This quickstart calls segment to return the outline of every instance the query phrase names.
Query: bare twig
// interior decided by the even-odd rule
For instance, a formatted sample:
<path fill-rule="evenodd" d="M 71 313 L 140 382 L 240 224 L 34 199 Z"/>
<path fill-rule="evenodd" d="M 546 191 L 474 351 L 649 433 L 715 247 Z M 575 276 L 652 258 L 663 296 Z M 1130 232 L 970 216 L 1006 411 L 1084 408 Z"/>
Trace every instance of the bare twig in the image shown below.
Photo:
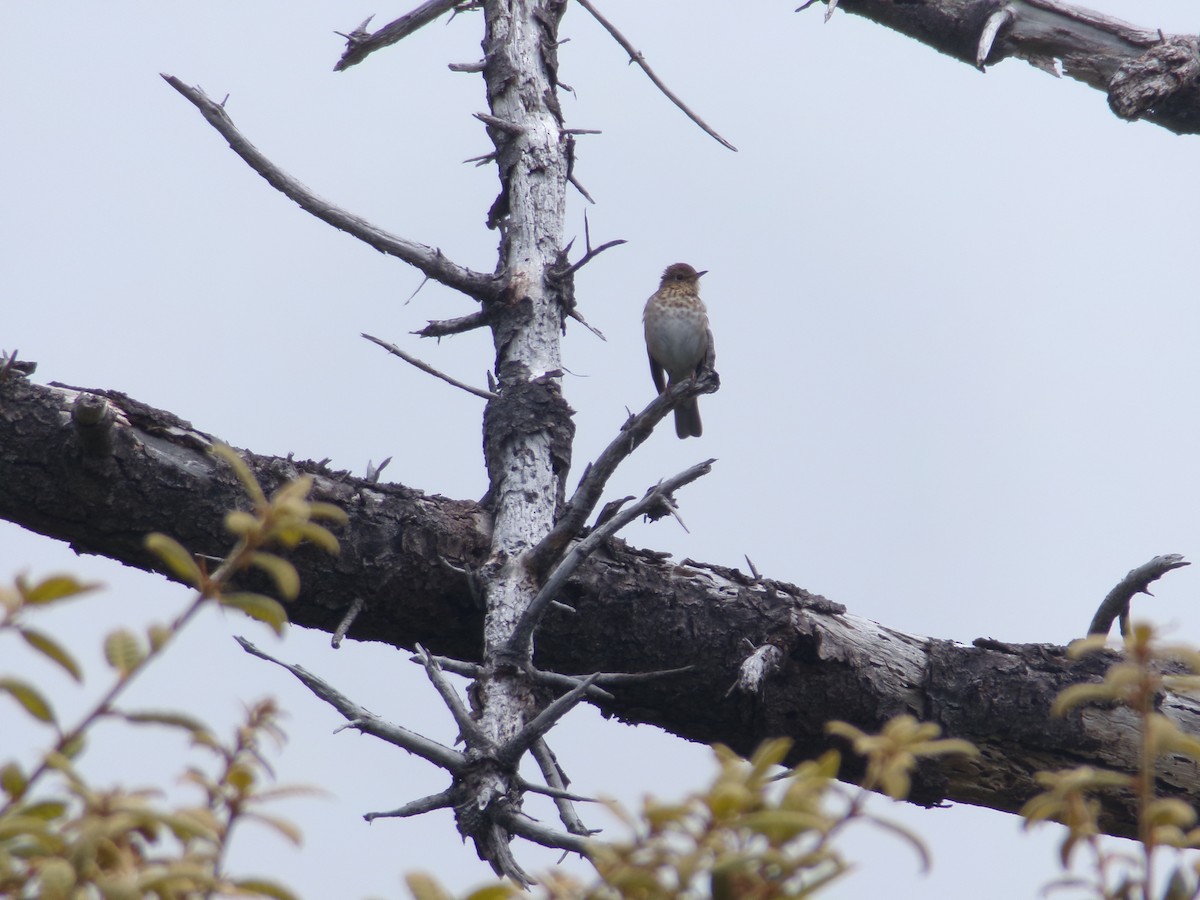
<path fill-rule="evenodd" d="M 331 639 L 331 645 L 333 649 L 339 649 L 346 633 L 364 607 L 364 600 L 360 596 L 355 596 L 350 606 L 335 630 Z M 386 462 L 380 466 L 381 470 Z"/>
<path fill-rule="evenodd" d="M 1108 634 L 1114 620 L 1120 618 L 1123 635 L 1129 632 L 1129 610 L 1132 597 L 1141 592 L 1152 597 L 1147 585 L 1174 569 L 1190 565 L 1180 554 L 1167 554 L 1157 556 L 1127 573 L 1125 577 L 1112 589 L 1102 602 L 1089 626 L 1088 634 Z"/>
<path fill-rule="evenodd" d="M 581 836 L 564 833 L 540 824 L 525 814 L 512 810 L 505 810 L 501 816 L 501 823 L 511 832 L 543 846 L 566 850 L 586 856 L 589 846 L 589 841 Z"/>
<path fill-rule="evenodd" d="M 176 77 L 164 74 L 163 79 L 196 106 L 206 119 L 229 143 L 231 149 L 274 187 L 306 211 L 384 253 L 398 258 L 417 268 L 431 278 L 481 301 L 499 296 L 501 282 L 494 276 L 476 272 L 451 262 L 440 250 L 393 235 L 319 197 L 299 181 L 282 171 L 249 142 L 234 125 L 222 105 L 214 102 L 199 88 L 185 84 Z"/>
<path fill-rule="evenodd" d="M 560 280 L 572 275 L 601 253 L 614 247 L 627 243 L 627 239 L 614 239 L 603 244 L 593 249 L 589 246 L 584 255 L 567 269 L 562 271 L 555 271 L 553 274 L 553 279 Z"/>
<path fill-rule="evenodd" d="M 544 611 L 574 572 L 597 547 L 643 512 L 662 502 L 663 498 L 678 488 L 691 482 L 708 473 L 715 460 L 709 459 L 661 482 L 646 492 L 642 499 L 620 512 L 603 526 L 594 530 L 585 538 L 573 546 L 549 577 L 519 619 L 507 643 L 507 650 L 518 658 L 528 658 L 533 632 Z"/>
<path fill-rule="evenodd" d="M 574 173 L 568 174 L 568 180 L 589 203 L 595 204 L 595 202 L 591 195 L 577 178 Z"/>
<path fill-rule="evenodd" d="M 566 794 L 567 780 L 555 756 L 544 739 L 538 739 L 531 748 L 531 753 L 536 761 L 549 787 L 556 791 L 552 796 L 562 822 L 570 833 L 586 837 L 599 831 L 595 829 L 588 829 L 582 822 L 573 806 L 572 801 Z"/>
<path fill-rule="evenodd" d="M 366 480 L 370 483 L 377 484 L 383 471 L 392 460 L 392 456 L 388 456 L 377 466 L 372 463 L 369 459 L 366 470 Z"/>
<path fill-rule="evenodd" d="M 631 61 L 639 65 L 659 90 L 691 120 L 708 134 L 728 149 L 736 152 L 737 148 L 708 125 L 662 82 L 647 63 L 642 53 L 634 48 L 619 30 L 601 14 L 589 0 L 576 0 L 580 5 L 591 14 L 628 53 Z"/>
<path fill-rule="evenodd" d="M 528 781 L 523 778 L 518 778 L 518 785 L 522 791 L 540 794 L 554 798 L 561 798 L 577 802 L 600 802 L 597 798 L 589 797 L 572 792 L 558 789 Z"/>
<path fill-rule="evenodd" d="M 394 345 L 368 334 L 362 333 L 362 337 L 380 346 L 389 352 L 425 372 L 443 380 L 452 385 L 486 400 L 498 399 L 500 395 L 468 385 L 438 371 L 431 366 L 403 351 Z"/>
<path fill-rule="evenodd" d="M 484 667 L 478 664 L 436 655 L 430 655 L 430 658 L 446 671 L 468 678 L 480 678 L 485 672 Z M 409 661 L 419 665 L 425 665 L 424 661 L 418 656 L 412 656 Z"/>
<path fill-rule="evenodd" d="M 448 320 L 430 320 L 426 327 L 412 333 L 422 337 L 441 337 L 465 332 L 490 326 L 491 320 L 490 309 L 486 308 L 468 315 Z"/>
<path fill-rule="evenodd" d="M 494 744 L 483 732 L 467 710 L 458 694 L 444 676 L 438 664 L 428 653 L 419 642 L 416 646 L 416 653 L 424 668 L 429 679 L 450 711 L 459 729 L 461 736 L 469 748 L 481 751 L 488 749 Z"/>
<path fill-rule="evenodd" d="M 462 0 L 430 0 L 414 10 L 389 23 L 373 33 L 366 33 L 367 20 L 349 35 L 341 35 L 347 38 L 347 46 L 333 71 L 342 71 L 362 61 L 372 52 L 395 43 L 454 8 Z"/>
<path fill-rule="evenodd" d="M 466 759 L 462 754 L 405 728 L 388 723 L 354 702 L 329 685 L 300 666 L 285 663 L 260 650 L 252 642 L 240 637 L 234 638 L 247 653 L 277 665 L 290 672 L 316 696 L 335 708 L 357 730 L 380 738 L 428 761 L 456 775 L 462 772 L 466 765 Z"/>
<path fill-rule="evenodd" d="M 453 805 L 454 799 L 452 788 L 438 793 L 412 801 L 392 811 L 367 813 L 363 817 L 367 822 L 371 822 L 378 818 L 399 818 L 415 816 Z"/>
<path fill-rule="evenodd" d="M 519 135 L 523 133 L 525 129 L 522 125 L 501 118 L 487 113 L 474 113 L 473 116 L 485 124 L 511 135 Z"/>
<path fill-rule="evenodd" d="M 618 434 L 588 468 L 554 528 L 531 552 L 531 563 L 536 571 L 544 571 L 553 564 L 569 542 L 577 535 L 599 500 L 607 482 L 620 463 L 648 438 L 654 427 L 681 401 L 701 394 L 716 392 L 721 381 L 715 371 L 706 371 L 696 378 L 680 382 L 658 396 L 643 410 L 625 423 Z"/>

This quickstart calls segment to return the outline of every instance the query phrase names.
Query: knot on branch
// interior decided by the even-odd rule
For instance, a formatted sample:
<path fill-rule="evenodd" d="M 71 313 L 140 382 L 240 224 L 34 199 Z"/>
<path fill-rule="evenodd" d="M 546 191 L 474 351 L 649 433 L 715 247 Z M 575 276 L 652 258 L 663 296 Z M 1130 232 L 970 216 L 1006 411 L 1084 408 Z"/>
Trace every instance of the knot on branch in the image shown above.
<path fill-rule="evenodd" d="M 1111 79 L 1108 91 L 1108 102 L 1115 115 L 1127 120 L 1134 120 L 1154 111 L 1177 96 L 1183 90 L 1195 87 L 1200 77 L 1200 40 L 1194 37 L 1179 35 L 1164 40 L 1139 57 L 1120 66 Z"/>
<path fill-rule="evenodd" d="M 487 448 L 489 481 L 493 488 L 502 483 L 505 475 L 504 450 L 513 442 L 541 434 L 546 435 L 550 443 L 552 465 L 557 476 L 557 505 L 561 506 L 565 495 L 565 482 L 571 459 L 571 450 L 574 434 L 573 411 L 563 396 L 556 377 L 542 377 L 530 381 L 509 379 L 517 372 L 502 372 L 500 397 L 488 403 L 484 416 L 485 448 Z"/>

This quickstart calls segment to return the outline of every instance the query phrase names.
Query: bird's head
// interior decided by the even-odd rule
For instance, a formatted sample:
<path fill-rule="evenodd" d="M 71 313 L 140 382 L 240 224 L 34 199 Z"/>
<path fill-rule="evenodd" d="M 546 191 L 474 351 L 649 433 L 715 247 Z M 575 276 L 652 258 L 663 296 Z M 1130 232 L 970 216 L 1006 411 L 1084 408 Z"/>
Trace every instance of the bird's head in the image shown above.
<path fill-rule="evenodd" d="M 677 283 L 695 285 L 700 277 L 706 274 L 707 270 L 697 272 L 691 265 L 684 263 L 675 263 L 666 268 L 662 276 L 662 285 Z"/>

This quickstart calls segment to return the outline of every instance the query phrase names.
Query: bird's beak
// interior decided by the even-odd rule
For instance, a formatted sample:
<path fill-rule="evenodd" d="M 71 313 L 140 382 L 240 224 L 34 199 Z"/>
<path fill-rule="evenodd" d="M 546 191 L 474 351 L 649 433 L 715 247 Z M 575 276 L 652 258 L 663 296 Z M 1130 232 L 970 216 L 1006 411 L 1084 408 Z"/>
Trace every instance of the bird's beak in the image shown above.
<path fill-rule="evenodd" d="M 710 270 L 703 270 L 699 272 L 698 272 L 696 276 L 698 278 L 706 274 Z"/>

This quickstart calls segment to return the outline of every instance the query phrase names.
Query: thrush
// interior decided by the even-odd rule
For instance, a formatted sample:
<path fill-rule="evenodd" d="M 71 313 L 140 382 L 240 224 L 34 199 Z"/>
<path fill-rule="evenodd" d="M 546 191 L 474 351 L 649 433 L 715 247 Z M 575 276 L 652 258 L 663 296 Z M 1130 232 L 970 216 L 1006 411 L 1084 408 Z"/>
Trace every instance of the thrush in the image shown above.
<path fill-rule="evenodd" d="M 686 263 L 674 263 L 664 271 L 659 288 L 647 301 L 643 316 L 646 343 L 652 377 L 660 395 L 674 384 L 695 376 L 712 351 L 712 338 L 705 306 L 699 297 L 698 282 L 705 271 L 698 272 Z M 702 427 L 696 398 L 689 398 L 678 405 L 674 412 L 676 432 L 680 439 L 701 435 Z"/>

